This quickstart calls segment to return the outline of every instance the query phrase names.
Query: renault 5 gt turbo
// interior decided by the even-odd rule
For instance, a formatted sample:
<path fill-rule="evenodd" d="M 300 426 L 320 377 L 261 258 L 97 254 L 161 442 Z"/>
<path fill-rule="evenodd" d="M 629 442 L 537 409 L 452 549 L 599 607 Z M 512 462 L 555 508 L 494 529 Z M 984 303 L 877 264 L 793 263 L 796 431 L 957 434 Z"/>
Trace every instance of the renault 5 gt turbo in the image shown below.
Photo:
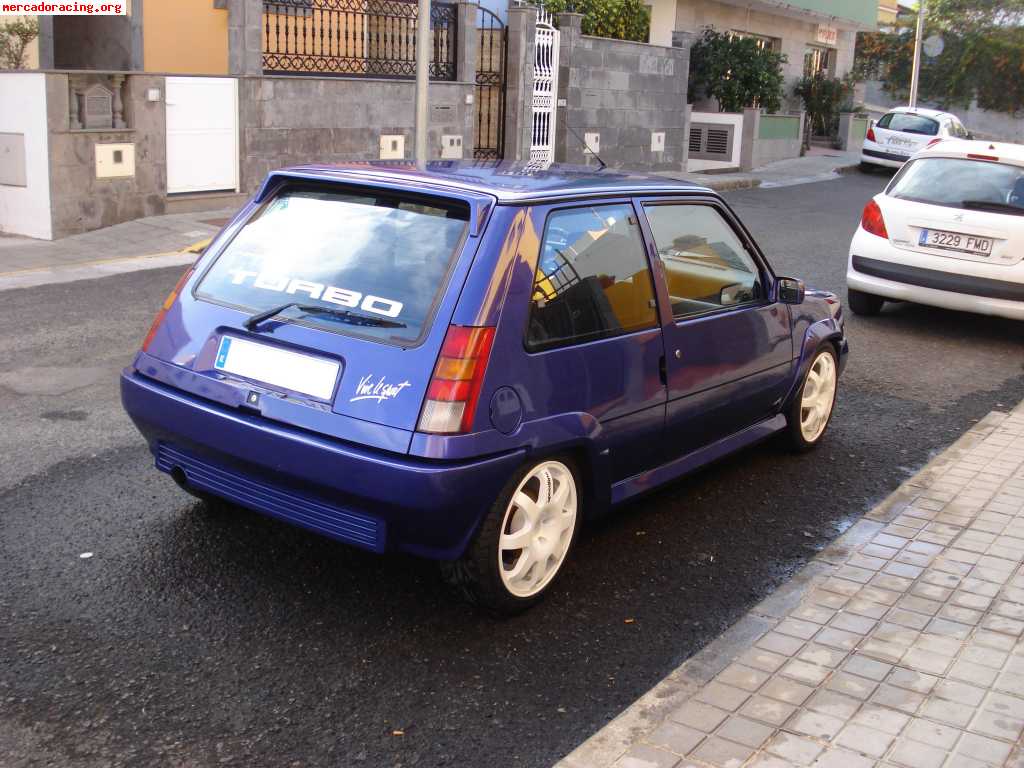
<path fill-rule="evenodd" d="M 800 451 L 819 444 L 828 426 L 848 349 L 841 306 L 835 295 L 776 274 L 749 233 L 718 194 L 690 183 L 589 168 L 443 162 L 421 169 L 375 164 L 297 167 L 275 172 L 173 288 L 121 383 L 123 404 L 155 455 L 156 466 L 196 496 L 225 500 L 371 551 L 397 550 L 443 561 L 445 574 L 474 602 L 508 614 L 527 608 L 549 591 L 583 525 L 619 504 L 778 432 Z"/>

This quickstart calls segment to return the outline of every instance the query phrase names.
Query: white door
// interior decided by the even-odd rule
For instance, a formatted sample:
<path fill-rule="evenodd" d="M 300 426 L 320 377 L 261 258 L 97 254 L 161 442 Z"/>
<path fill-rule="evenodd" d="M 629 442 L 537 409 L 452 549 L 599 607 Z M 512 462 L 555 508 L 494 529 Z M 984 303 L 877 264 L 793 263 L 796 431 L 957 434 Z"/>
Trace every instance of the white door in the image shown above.
<path fill-rule="evenodd" d="M 238 117 L 237 80 L 230 78 L 166 77 L 166 119 L 167 193 L 175 193 L 238 189 Z"/>

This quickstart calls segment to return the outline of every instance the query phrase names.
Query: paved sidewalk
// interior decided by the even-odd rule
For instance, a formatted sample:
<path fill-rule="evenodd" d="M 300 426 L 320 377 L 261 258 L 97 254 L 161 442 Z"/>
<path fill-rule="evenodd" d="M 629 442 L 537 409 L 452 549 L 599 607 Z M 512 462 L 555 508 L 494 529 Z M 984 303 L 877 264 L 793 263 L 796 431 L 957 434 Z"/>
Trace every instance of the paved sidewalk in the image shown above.
<path fill-rule="evenodd" d="M 1024 403 L 1011 414 L 991 413 L 845 534 L 789 582 L 561 762 L 556 768 L 683 768 L 689 766 L 784 768 L 809 765 L 815 768 L 982 768 L 986 766 L 1024 766 L 1020 743 L 1024 715 Z"/>
<path fill-rule="evenodd" d="M 671 178 L 687 179 L 719 191 L 752 187 L 773 188 L 833 179 L 858 167 L 860 162 L 860 153 L 816 149 L 803 157 L 775 162 L 749 172 L 709 173 L 695 173 L 663 172 L 657 174 Z"/>
<path fill-rule="evenodd" d="M 94 262 L 161 254 L 179 251 L 214 234 L 236 213 L 235 209 L 148 217 L 53 241 L 11 236 L 0 236 L 0 277 L 24 270 L 47 269 L 80 266 Z"/>

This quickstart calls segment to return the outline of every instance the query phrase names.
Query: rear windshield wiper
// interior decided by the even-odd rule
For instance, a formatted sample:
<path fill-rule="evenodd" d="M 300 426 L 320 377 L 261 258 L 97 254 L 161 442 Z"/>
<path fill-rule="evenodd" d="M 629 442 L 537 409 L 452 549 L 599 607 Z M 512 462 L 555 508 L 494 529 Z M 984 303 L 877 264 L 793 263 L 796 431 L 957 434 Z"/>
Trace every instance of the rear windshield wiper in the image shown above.
<path fill-rule="evenodd" d="M 265 321 L 291 308 L 310 314 L 324 314 L 350 324 L 370 327 L 399 328 L 407 327 L 405 323 L 372 316 L 344 309 L 339 309 L 295 302 L 289 302 L 265 310 L 249 317 L 243 324 L 247 330 L 253 330 Z"/>
<path fill-rule="evenodd" d="M 1016 215 L 1024 215 L 1024 207 L 1020 207 L 1012 204 L 992 201 L 976 200 L 963 200 L 961 204 L 963 208 L 1005 213 Z"/>

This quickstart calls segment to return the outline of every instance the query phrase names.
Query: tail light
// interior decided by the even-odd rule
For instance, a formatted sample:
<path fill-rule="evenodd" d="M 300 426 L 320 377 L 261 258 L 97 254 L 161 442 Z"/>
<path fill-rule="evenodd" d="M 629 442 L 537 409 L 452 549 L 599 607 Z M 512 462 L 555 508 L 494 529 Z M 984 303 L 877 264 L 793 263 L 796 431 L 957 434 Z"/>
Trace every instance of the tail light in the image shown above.
<path fill-rule="evenodd" d="M 862 216 L 861 225 L 864 230 L 874 235 L 888 239 L 888 236 L 882 212 L 876 201 L 872 199 L 867 204 L 864 209 Z"/>
<path fill-rule="evenodd" d="M 494 327 L 475 327 L 450 325 L 448 330 L 428 388 L 426 398 L 418 425 L 418 431 L 437 434 L 451 434 L 470 431 L 488 361 L 494 334 Z"/>
<path fill-rule="evenodd" d="M 163 321 L 166 314 L 173 305 L 184 286 L 194 271 L 194 265 L 187 269 L 178 281 L 159 309 L 147 334 L 142 344 L 142 350 L 146 352 Z"/>
<path fill-rule="evenodd" d="M 875 134 L 872 127 L 868 127 L 866 135 L 867 140 L 873 142 L 877 142 Z"/>
<path fill-rule="evenodd" d="M 934 138 L 926 144 L 925 149 L 928 149 L 936 145 L 942 141 L 942 138 Z"/>

